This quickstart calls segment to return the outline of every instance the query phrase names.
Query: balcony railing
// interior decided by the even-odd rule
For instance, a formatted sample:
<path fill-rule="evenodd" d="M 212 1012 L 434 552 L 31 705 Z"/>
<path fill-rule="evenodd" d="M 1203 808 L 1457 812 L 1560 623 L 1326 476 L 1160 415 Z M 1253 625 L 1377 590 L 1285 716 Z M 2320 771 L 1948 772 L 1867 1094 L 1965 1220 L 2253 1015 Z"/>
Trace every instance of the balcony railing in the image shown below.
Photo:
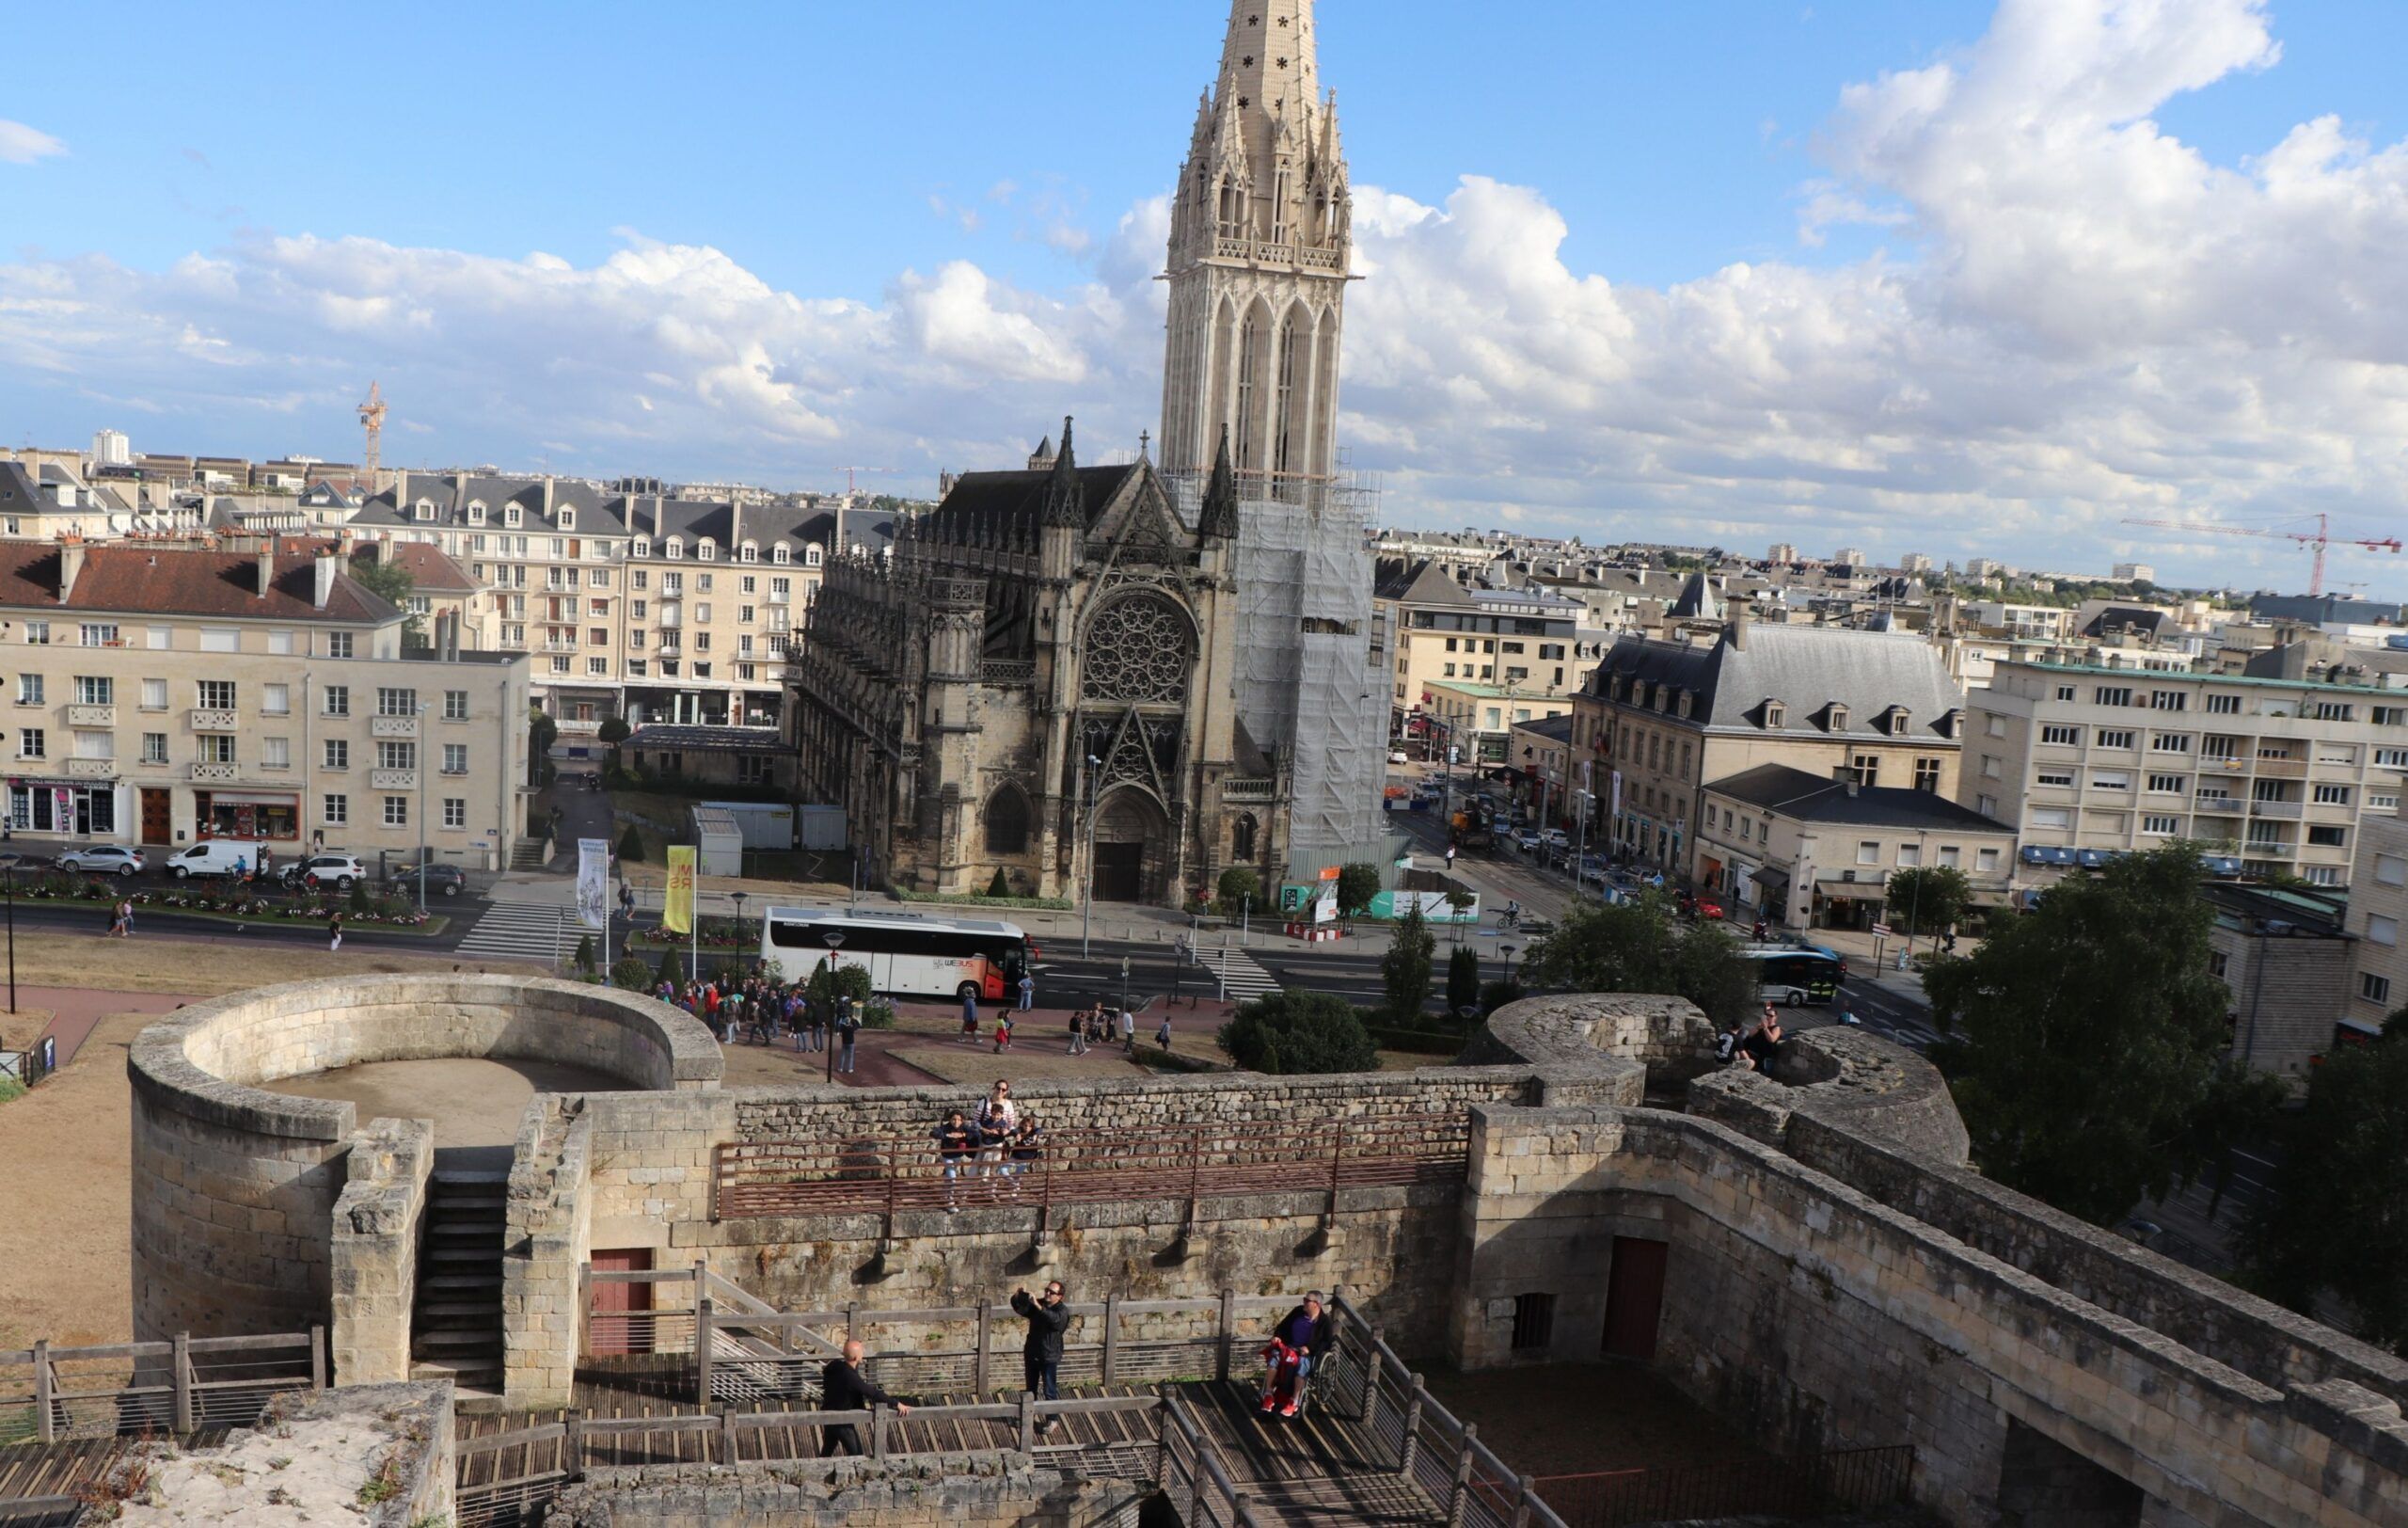
<path fill-rule="evenodd" d="M 78 727 L 113 727 L 116 724 L 116 708 L 112 705 L 96 705 L 71 704 L 66 710 L 69 725 Z"/>
<path fill-rule="evenodd" d="M 2304 804 L 2299 802 L 2260 800 L 2252 802 L 2250 805 L 2251 815 L 2259 818 L 2282 820 L 2301 820 L 2304 815 Z"/>
<path fill-rule="evenodd" d="M 237 766 L 230 763 L 195 763 L 190 768 L 190 778 L 195 783 L 214 783 L 224 784 L 232 783 L 237 778 Z"/>
<path fill-rule="evenodd" d="M 404 790 L 416 788 L 418 781 L 417 770 L 375 769 L 370 772 L 370 782 L 372 788 L 383 790 Z"/>
<path fill-rule="evenodd" d="M 195 708 L 188 713 L 190 729 L 196 733 L 232 733 L 240 730 L 239 712 L 230 709 L 214 709 Z"/>
<path fill-rule="evenodd" d="M 2237 817 L 2244 814 L 2245 804 L 2240 798 L 2226 795 L 2209 795 L 2203 793 L 2196 798 L 2195 809 L 2200 815 L 2229 816 Z"/>
<path fill-rule="evenodd" d="M 372 718 L 371 732 L 372 739 L 410 739 L 419 736 L 419 722 L 416 716 L 381 715 Z"/>
<path fill-rule="evenodd" d="M 1266 804 L 1275 802 L 1277 798 L 1278 784 L 1276 780 L 1250 779 L 1233 779 L 1223 782 L 1224 800 L 1230 803 L 1252 803 Z"/>
<path fill-rule="evenodd" d="M 2290 778 L 2305 778 L 2308 770 L 2308 761 L 2297 758 L 2273 758 L 2261 756 L 2255 761 L 2255 772 L 2261 777 Z"/>
<path fill-rule="evenodd" d="M 118 761 L 113 758 L 71 757 L 64 761 L 64 772 L 69 778 L 103 780 L 114 778 L 118 772 Z"/>

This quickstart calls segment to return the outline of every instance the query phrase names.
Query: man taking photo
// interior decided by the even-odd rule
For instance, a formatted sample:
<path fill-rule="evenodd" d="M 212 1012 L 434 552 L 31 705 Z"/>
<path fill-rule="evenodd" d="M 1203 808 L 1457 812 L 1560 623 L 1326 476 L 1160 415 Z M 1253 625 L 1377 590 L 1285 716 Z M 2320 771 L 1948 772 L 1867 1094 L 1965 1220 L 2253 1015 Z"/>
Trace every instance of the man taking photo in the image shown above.
<path fill-rule="evenodd" d="M 1029 1324 L 1023 1349 L 1025 1390 L 1048 1401 L 1058 1400 L 1058 1370 L 1063 1351 L 1063 1335 L 1070 1319 L 1062 1284 L 1057 1281 L 1047 1283 L 1040 1298 L 1032 1298 L 1024 1287 L 1015 1290 L 1011 1302 L 1012 1310 Z M 1050 1434 L 1059 1418 L 1049 1414 L 1038 1431 Z"/>

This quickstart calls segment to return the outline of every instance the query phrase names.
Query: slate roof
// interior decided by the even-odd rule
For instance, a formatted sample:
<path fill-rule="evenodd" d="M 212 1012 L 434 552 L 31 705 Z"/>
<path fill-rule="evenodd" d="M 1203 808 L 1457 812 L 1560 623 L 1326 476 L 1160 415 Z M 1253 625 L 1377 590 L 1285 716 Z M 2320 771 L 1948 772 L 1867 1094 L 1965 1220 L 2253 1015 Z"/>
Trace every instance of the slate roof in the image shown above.
<path fill-rule="evenodd" d="M 1374 598 L 1416 604 L 1470 607 L 1475 601 L 1434 559 L 1379 558 L 1374 566 Z"/>
<path fill-rule="evenodd" d="M 56 506 L 39 488 L 24 464 L 12 461 L 0 461 L 0 514 L 24 516 L 40 514 Z"/>
<path fill-rule="evenodd" d="M 777 728 L 664 724 L 655 724 L 636 728 L 623 745 L 626 748 L 703 752 L 790 752 Z"/>
<path fill-rule="evenodd" d="M 2154 636 L 2162 630 L 2172 617 L 2169 612 L 2142 607 L 2110 605 L 2099 611 L 2082 629 L 2081 635 L 2097 638 L 2107 636 L 2111 628 L 2126 628 Z"/>
<path fill-rule="evenodd" d="M 87 545 L 83 567 L 63 605 L 57 598 L 63 555 L 55 545 L 0 542 L 0 606 L 128 615 L 174 614 L 377 626 L 399 618 L 401 612 L 341 571 L 337 573 L 326 609 L 314 606 L 314 555 L 286 551 L 277 556 L 267 597 L 257 596 L 257 557 L 250 553 L 131 546 Z"/>
<path fill-rule="evenodd" d="M 1552 716 L 1530 721 L 1513 723 L 1513 730 L 1527 732 L 1552 741 L 1568 743 L 1572 736 L 1575 719 L 1569 711 Z"/>
<path fill-rule="evenodd" d="M 1651 712 L 1657 685 L 1690 692 L 1691 708 L 1686 724 L 1706 728 L 1862 739 L 1956 740 L 1942 729 L 1945 718 L 1965 708 L 1964 692 L 1948 677 L 1941 654 L 1931 645 L 1897 636 L 1839 628 L 1744 622 L 1739 645 L 1729 629 L 1712 645 L 1690 645 L 1626 636 L 1614 644 L 1590 678 L 1587 692 L 1602 700 L 1609 697 L 1608 682 L 1618 676 L 1647 684 Z M 1909 730 L 1895 739 L 1883 728 L 1884 716 L 1900 705 L 1909 710 Z M 1763 725 L 1767 701 L 1783 706 L 1782 725 L 1775 730 Z M 1847 708 L 1846 728 L 1834 732 L 1828 724 L 1829 708 L 1835 703 Z M 1677 700 L 1665 716 L 1679 719 Z"/>
<path fill-rule="evenodd" d="M 1766 764 L 1706 785 L 1704 790 L 1798 820 L 1822 824 L 1956 833 L 1983 832 L 2012 836 L 2014 829 L 1934 792 L 1900 788 L 1867 787 L 1851 794 L 1846 783 L 1784 765 Z"/>
<path fill-rule="evenodd" d="M 1010 525 L 1024 516 L 1032 526 L 1041 519 L 1052 470 L 972 472 L 963 474 L 930 517 L 921 524 L 934 539 L 952 540 L 957 527 L 995 519 Z M 1088 526 L 1091 530 L 1102 509 L 1112 501 L 1141 464 L 1077 468 Z"/>
<path fill-rule="evenodd" d="M 524 513 L 523 530 L 557 524 L 544 514 L 545 482 L 541 479 L 415 472 L 405 474 L 400 483 L 369 498 L 350 522 L 364 527 L 436 526 L 482 530 L 503 529 L 503 508 L 515 502 Z M 592 484 L 575 480 L 552 480 L 553 507 L 575 509 L 578 533 L 623 534 L 626 532 L 621 515 L 622 496 L 608 495 Z M 483 502 L 487 512 L 484 525 L 470 526 L 466 514 L 470 502 Z M 422 500 L 434 507 L 432 521 L 415 519 L 415 505 Z"/>
<path fill-rule="evenodd" d="M 1721 620 L 1725 613 L 1723 602 L 1718 597 L 1706 572 L 1695 571 L 1690 574 L 1678 597 L 1666 613 L 1673 619 Z"/>

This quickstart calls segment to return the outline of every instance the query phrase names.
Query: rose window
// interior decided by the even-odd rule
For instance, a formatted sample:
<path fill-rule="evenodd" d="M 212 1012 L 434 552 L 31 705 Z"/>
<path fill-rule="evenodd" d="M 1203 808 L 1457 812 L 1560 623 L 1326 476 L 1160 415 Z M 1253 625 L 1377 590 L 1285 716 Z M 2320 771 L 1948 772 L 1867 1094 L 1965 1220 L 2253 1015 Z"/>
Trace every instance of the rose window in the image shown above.
<path fill-rule="evenodd" d="M 1185 697 L 1192 665 L 1190 629 L 1183 614 L 1166 602 L 1147 597 L 1117 600 L 1098 613 L 1088 628 L 1083 654 L 1083 694 L 1091 700 L 1134 704 L 1180 704 Z"/>

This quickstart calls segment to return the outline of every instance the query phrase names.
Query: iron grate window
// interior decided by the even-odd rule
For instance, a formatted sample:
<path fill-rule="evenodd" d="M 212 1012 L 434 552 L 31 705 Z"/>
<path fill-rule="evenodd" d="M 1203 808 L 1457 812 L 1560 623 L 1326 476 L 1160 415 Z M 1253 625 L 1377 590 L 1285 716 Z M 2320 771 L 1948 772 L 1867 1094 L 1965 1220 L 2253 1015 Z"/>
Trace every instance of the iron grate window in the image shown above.
<path fill-rule="evenodd" d="M 1516 1352 L 1543 1351 L 1550 1347 L 1557 1296 L 1551 1293 L 1525 1293 L 1515 1297 L 1512 1349 Z"/>

